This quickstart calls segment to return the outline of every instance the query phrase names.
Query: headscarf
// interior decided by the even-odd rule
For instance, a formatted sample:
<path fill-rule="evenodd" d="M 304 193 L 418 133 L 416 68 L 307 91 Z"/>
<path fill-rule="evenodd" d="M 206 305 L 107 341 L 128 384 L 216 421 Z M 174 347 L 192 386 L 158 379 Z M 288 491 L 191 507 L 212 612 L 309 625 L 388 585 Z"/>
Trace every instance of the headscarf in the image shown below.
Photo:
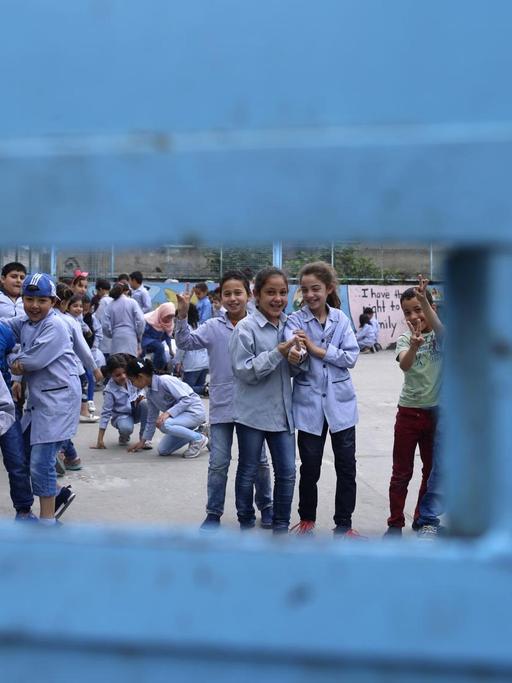
<path fill-rule="evenodd" d="M 154 310 L 144 315 L 146 322 L 157 331 L 164 332 L 169 336 L 172 334 L 174 326 L 175 307 L 173 303 L 163 303 Z M 168 322 L 163 322 L 163 318 L 170 315 L 174 317 Z"/>

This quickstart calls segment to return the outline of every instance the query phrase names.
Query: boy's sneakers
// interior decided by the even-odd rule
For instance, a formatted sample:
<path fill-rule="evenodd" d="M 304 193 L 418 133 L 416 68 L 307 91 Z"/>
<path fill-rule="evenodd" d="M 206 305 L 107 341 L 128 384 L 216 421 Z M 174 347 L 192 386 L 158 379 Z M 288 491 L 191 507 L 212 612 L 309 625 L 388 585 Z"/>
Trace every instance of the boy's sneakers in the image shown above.
<path fill-rule="evenodd" d="M 417 533 L 417 539 L 425 541 L 431 541 L 436 539 L 439 535 L 439 527 L 434 525 L 425 525 L 420 527 Z"/>
<path fill-rule="evenodd" d="M 198 457 L 200 453 L 203 449 L 207 447 L 208 443 L 208 439 L 206 436 L 202 435 L 200 440 L 192 442 L 182 456 L 183 458 L 190 459 Z"/>
<path fill-rule="evenodd" d="M 297 524 L 290 529 L 290 533 L 297 535 L 314 535 L 315 522 L 308 520 L 302 520 Z"/>
<path fill-rule="evenodd" d="M 401 527 L 393 526 L 388 526 L 388 528 L 384 534 L 383 533 L 383 538 L 401 538 L 402 536 L 402 529 Z"/>
<path fill-rule="evenodd" d="M 82 469 L 82 466 L 80 458 L 77 458 L 73 460 L 70 460 L 66 458 L 64 458 L 64 465 L 66 470 L 74 471 L 78 471 Z"/>
<path fill-rule="evenodd" d="M 268 507 L 263 509 L 260 514 L 261 514 L 260 526 L 264 529 L 272 529 L 273 525 L 273 506 Z"/>
<path fill-rule="evenodd" d="M 120 434 L 119 437 L 118 441 L 119 445 L 125 445 L 129 443 L 130 441 L 130 435 L 128 434 Z"/>
<path fill-rule="evenodd" d="M 144 447 L 143 445 L 143 450 L 151 450 L 153 447 L 153 445 L 151 441 L 146 441 Z"/>
<path fill-rule="evenodd" d="M 353 529 L 345 526 L 337 525 L 333 530 L 333 536 L 337 538 L 339 537 L 341 538 L 355 540 L 367 540 L 367 537 L 363 536 Z"/>
<path fill-rule="evenodd" d="M 60 518 L 65 511 L 73 501 L 76 497 L 76 493 L 71 490 L 71 486 L 67 486 L 62 488 L 58 494 L 55 499 L 55 517 L 56 519 Z"/>
<path fill-rule="evenodd" d="M 220 516 L 212 513 L 208 513 L 205 519 L 200 526 L 200 530 L 205 531 L 216 531 L 220 526 Z"/>

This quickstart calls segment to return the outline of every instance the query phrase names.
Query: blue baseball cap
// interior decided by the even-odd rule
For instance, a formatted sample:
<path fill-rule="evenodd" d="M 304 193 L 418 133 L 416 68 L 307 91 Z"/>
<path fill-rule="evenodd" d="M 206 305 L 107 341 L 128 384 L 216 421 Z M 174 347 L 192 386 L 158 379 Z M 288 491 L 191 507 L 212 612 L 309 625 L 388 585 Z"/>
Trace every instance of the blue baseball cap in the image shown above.
<path fill-rule="evenodd" d="M 56 297 L 56 288 L 54 282 L 47 273 L 33 273 L 27 275 L 24 280 L 22 286 L 22 295 L 41 297 Z"/>

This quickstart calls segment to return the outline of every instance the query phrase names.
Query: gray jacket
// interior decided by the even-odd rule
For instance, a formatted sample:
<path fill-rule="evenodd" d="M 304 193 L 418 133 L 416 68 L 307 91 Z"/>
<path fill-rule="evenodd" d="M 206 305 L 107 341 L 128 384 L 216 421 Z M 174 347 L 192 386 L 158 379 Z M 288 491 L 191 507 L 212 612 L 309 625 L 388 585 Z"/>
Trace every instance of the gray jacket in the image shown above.
<path fill-rule="evenodd" d="M 24 376 L 27 382 L 28 394 L 27 404 L 21 423 L 23 432 L 31 423 L 31 444 L 59 442 L 71 438 L 77 431 L 81 400 L 81 387 L 75 358 L 68 328 L 52 308 L 44 319 L 34 324 L 28 319 L 13 318 L 4 322 L 11 327 L 21 349 L 18 358 L 25 368 Z"/>
<path fill-rule="evenodd" d="M 233 397 L 233 388 L 234 378 L 228 346 L 231 337 L 235 328 L 224 313 L 217 318 L 211 318 L 202 324 L 195 330 L 191 330 L 186 320 L 176 318 L 174 327 L 176 344 L 178 349 L 191 350 L 206 348 L 210 359 L 210 401 L 209 420 L 211 424 L 230 423 L 234 421 Z"/>
<path fill-rule="evenodd" d="M 167 375 L 154 375 L 150 387 L 145 390 L 148 402 L 148 413 L 146 426 L 142 439 L 149 440 L 153 437 L 156 427 L 156 420 L 160 412 L 167 412 L 171 417 L 175 417 L 184 412 L 192 413 L 198 420 L 198 425 L 206 421 L 206 414 L 201 400 L 191 387 L 177 378 Z"/>
<path fill-rule="evenodd" d="M 132 416 L 132 401 L 135 401 L 139 395 L 144 393 L 136 388 L 129 380 L 126 387 L 118 385 L 113 379 L 110 379 L 105 388 L 104 393 L 104 398 L 99 425 L 99 429 L 106 429 L 110 420 L 115 428 L 118 419 L 123 416 Z"/>
<path fill-rule="evenodd" d="M 347 316 L 339 309 L 329 308 L 325 329 L 305 305 L 303 308 L 288 317 L 284 336 L 289 339 L 297 329 L 302 329 L 313 342 L 327 351 L 323 359 L 309 355 L 308 362 L 293 380 L 293 412 L 296 426 L 299 430 L 320 436 L 326 419 L 331 432 L 337 432 L 355 425 L 358 420 L 356 396 L 348 368 L 354 367 L 359 354 L 359 347 Z"/>
<path fill-rule="evenodd" d="M 21 297 L 18 297 L 15 302 L 3 291 L 0 288 L 0 319 L 8 319 L 25 315 L 24 310 L 23 302 Z"/>
<path fill-rule="evenodd" d="M 271 324 L 257 309 L 253 314 L 248 316 L 238 323 L 232 334 L 229 344 L 229 348 L 234 376 L 234 421 L 256 429 L 273 432 L 285 431 L 294 432 L 294 424 L 292 410 L 292 395 L 290 369 L 288 362 L 277 349 L 277 345 L 284 340 L 284 326 L 288 317 L 282 313 L 278 327 Z"/>
<path fill-rule="evenodd" d="M 0 436 L 7 432 L 15 421 L 15 408 L 12 397 L 3 377 L 0 372 Z"/>

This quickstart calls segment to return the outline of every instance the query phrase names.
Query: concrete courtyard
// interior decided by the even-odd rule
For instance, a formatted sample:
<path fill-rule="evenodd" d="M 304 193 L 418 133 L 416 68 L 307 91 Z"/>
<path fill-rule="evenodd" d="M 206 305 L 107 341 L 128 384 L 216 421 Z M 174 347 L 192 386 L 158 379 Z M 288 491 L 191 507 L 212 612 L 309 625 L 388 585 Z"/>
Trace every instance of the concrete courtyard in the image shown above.
<path fill-rule="evenodd" d="M 135 525 L 150 524 L 197 527 L 205 515 L 208 450 L 195 460 L 185 460 L 179 455 L 160 457 L 155 450 L 132 454 L 117 444 L 117 431 L 110 426 L 105 436 L 106 450 L 94 450 L 89 447 L 95 443 L 98 429 L 97 424 L 81 424 L 75 441 L 84 468 L 78 472 L 69 472 L 59 482 L 72 485 L 78 496 L 62 518 L 66 525 L 83 523 Z M 357 501 L 353 524 L 360 533 L 370 537 L 380 537 L 385 530 L 388 513 L 388 487 L 391 470 L 394 417 L 403 375 L 395 360 L 394 352 L 384 351 L 378 354 L 362 355 L 352 373 L 358 397 L 360 420 L 357 429 Z M 318 534 L 329 533 L 333 526 L 335 475 L 332 452 L 328 438 L 319 487 Z M 234 485 L 237 449 L 234 444 L 232 464 L 230 468 L 223 526 L 238 529 L 234 504 Z M 406 506 L 408 524 L 404 533 L 411 534 L 410 525 L 419 485 L 421 462 L 416 456 L 415 472 Z M 13 516 L 6 474 L 2 467 L 0 474 L 0 516 L 5 519 Z M 292 507 L 292 525 L 297 522 L 298 486 Z M 99 410 L 101 403 L 101 394 L 97 392 L 94 399 Z M 157 432 L 152 443 L 157 443 L 161 433 Z M 297 486 L 299 461 L 297 456 Z"/>

